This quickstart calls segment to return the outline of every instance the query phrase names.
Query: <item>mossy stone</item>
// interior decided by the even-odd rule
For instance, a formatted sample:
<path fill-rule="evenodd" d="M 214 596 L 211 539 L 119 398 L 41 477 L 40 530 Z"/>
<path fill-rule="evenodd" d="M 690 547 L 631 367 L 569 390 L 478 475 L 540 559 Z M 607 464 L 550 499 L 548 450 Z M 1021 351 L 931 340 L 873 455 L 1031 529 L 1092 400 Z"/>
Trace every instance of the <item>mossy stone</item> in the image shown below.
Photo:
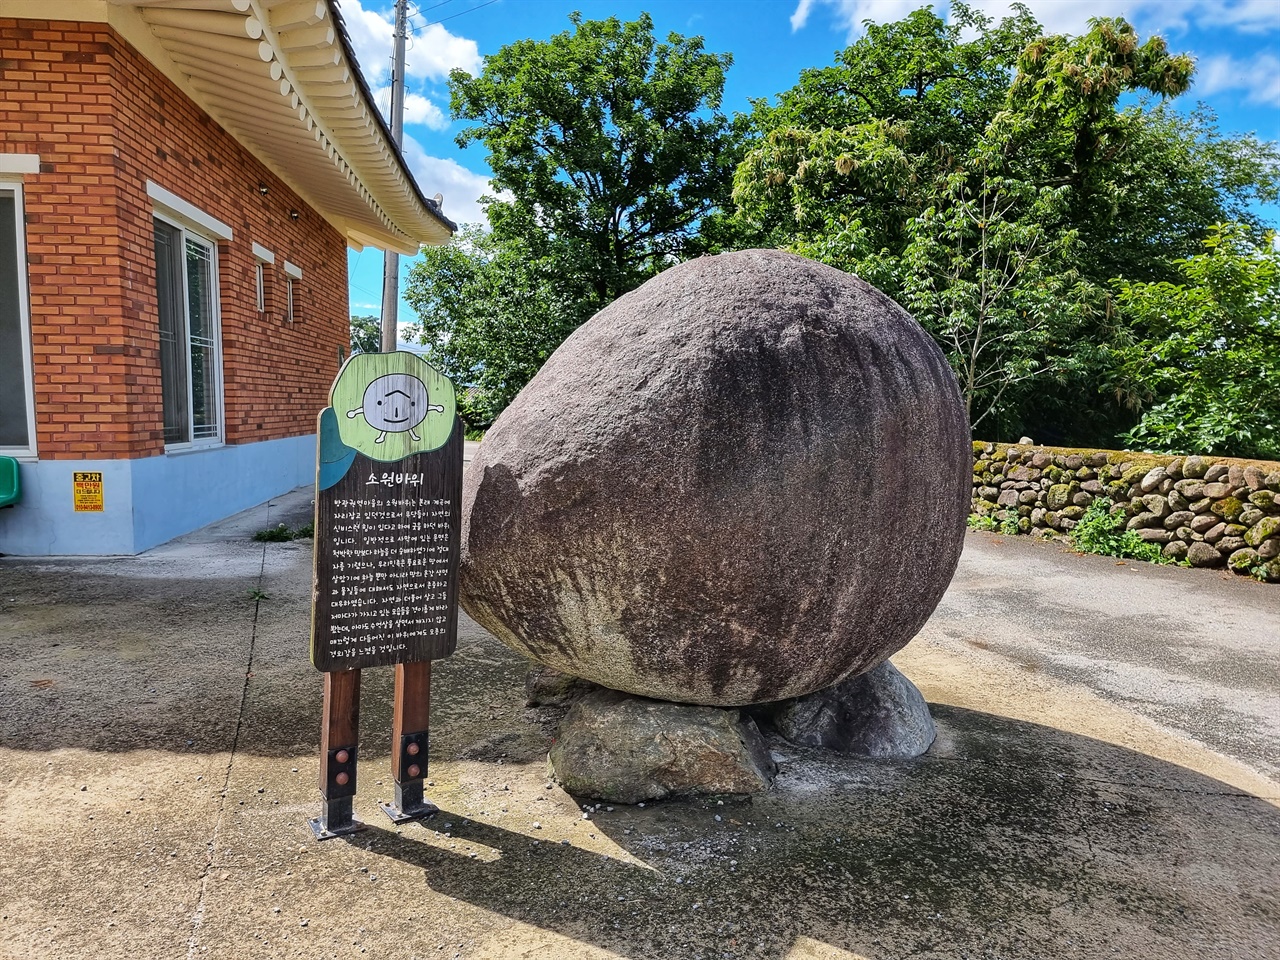
<path fill-rule="evenodd" d="M 1228 558 L 1228 566 L 1234 571 L 1243 573 L 1251 570 L 1258 563 L 1258 557 L 1255 551 L 1247 547 L 1234 551 Z"/>
<path fill-rule="evenodd" d="M 1133 465 L 1124 470 L 1121 477 L 1125 484 L 1131 486 L 1138 483 L 1146 476 L 1150 469 L 1150 464 L 1144 463 Z"/>
<path fill-rule="evenodd" d="M 1257 547 L 1265 540 L 1280 531 L 1280 517 L 1268 516 L 1259 521 L 1244 534 L 1245 542 L 1252 547 Z"/>
<path fill-rule="evenodd" d="M 1244 503 L 1237 498 L 1229 496 L 1214 502 L 1210 508 L 1213 513 L 1225 520 L 1234 522 L 1239 518 L 1244 509 Z"/>
<path fill-rule="evenodd" d="M 1069 484 L 1057 483 L 1050 487 L 1045 496 L 1045 503 L 1048 508 L 1055 511 L 1060 511 L 1070 503 L 1072 491 Z"/>

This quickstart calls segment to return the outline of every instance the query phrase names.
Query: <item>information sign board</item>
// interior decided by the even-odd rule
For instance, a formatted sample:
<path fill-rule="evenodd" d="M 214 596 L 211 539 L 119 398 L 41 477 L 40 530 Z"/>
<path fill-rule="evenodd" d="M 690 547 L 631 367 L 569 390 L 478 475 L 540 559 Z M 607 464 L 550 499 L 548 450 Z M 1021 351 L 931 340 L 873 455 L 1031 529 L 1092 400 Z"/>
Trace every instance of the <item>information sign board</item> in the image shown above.
<path fill-rule="evenodd" d="M 330 404 L 319 416 L 313 614 L 310 656 L 317 669 L 328 672 L 438 659 L 454 652 L 457 630 L 457 576 L 460 547 L 463 435 L 451 382 L 415 354 L 355 354 L 344 365 L 331 391 Z"/>

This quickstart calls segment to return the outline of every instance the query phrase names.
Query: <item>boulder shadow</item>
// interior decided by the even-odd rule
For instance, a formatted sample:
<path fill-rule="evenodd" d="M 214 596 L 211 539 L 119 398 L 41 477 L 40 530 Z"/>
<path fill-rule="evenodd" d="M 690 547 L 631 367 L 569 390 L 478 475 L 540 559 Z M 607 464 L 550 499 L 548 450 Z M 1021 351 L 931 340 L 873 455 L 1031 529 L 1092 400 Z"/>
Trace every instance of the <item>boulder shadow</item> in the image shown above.
<path fill-rule="evenodd" d="M 934 751 L 909 763 L 854 761 L 773 741 L 783 769 L 773 791 L 748 801 L 676 801 L 599 811 L 585 827 L 618 851 L 613 855 L 531 837 L 449 811 L 401 836 L 381 829 L 363 835 L 362 847 L 422 869 L 426 888 L 535 927 L 628 957 L 795 957 L 813 941 L 863 957 L 1204 956 L 1207 945 L 1231 943 L 1234 957 L 1275 956 L 1280 947 L 1280 868 L 1274 854 L 1280 833 L 1280 811 L 1270 803 L 1190 770 L 1096 740 L 1047 727 L 953 707 L 936 706 L 941 741 Z M 440 832 L 444 821 L 453 824 L 446 842 Z"/>

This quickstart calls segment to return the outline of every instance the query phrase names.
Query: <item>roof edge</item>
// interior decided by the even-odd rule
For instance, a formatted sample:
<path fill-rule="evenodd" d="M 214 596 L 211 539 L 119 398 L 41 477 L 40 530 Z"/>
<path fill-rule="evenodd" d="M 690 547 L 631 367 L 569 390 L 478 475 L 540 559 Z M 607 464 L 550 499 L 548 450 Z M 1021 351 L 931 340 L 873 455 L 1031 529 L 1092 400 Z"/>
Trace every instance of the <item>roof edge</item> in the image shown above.
<path fill-rule="evenodd" d="M 452 233 L 457 233 L 458 225 L 443 214 L 440 204 L 424 195 L 405 159 L 400 145 L 396 140 L 386 119 L 379 109 L 359 62 L 340 8 L 340 0 L 325 0 L 337 29 L 337 35 L 345 57 L 353 67 L 352 75 L 364 99 L 368 104 L 389 148 L 405 175 L 417 198 L 428 212 Z"/>

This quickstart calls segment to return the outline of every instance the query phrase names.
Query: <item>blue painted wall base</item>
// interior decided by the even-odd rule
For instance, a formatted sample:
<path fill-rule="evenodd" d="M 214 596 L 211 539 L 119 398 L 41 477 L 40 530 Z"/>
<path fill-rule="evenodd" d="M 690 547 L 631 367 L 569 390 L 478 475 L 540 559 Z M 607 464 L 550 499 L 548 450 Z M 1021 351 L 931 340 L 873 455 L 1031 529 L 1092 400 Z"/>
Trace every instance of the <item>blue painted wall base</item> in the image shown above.
<path fill-rule="evenodd" d="M 47 460 L 21 463 L 22 501 L 14 507 L 0 509 L 0 553 L 29 556 L 80 555 L 133 555 L 303 485 L 314 484 L 316 465 L 316 437 L 311 435 L 247 444 L 230 445 L 135 460 Z M 103 473 L 104 510 L 100 513 L 73 511 L 73 474 L 82 470 Z"/>

